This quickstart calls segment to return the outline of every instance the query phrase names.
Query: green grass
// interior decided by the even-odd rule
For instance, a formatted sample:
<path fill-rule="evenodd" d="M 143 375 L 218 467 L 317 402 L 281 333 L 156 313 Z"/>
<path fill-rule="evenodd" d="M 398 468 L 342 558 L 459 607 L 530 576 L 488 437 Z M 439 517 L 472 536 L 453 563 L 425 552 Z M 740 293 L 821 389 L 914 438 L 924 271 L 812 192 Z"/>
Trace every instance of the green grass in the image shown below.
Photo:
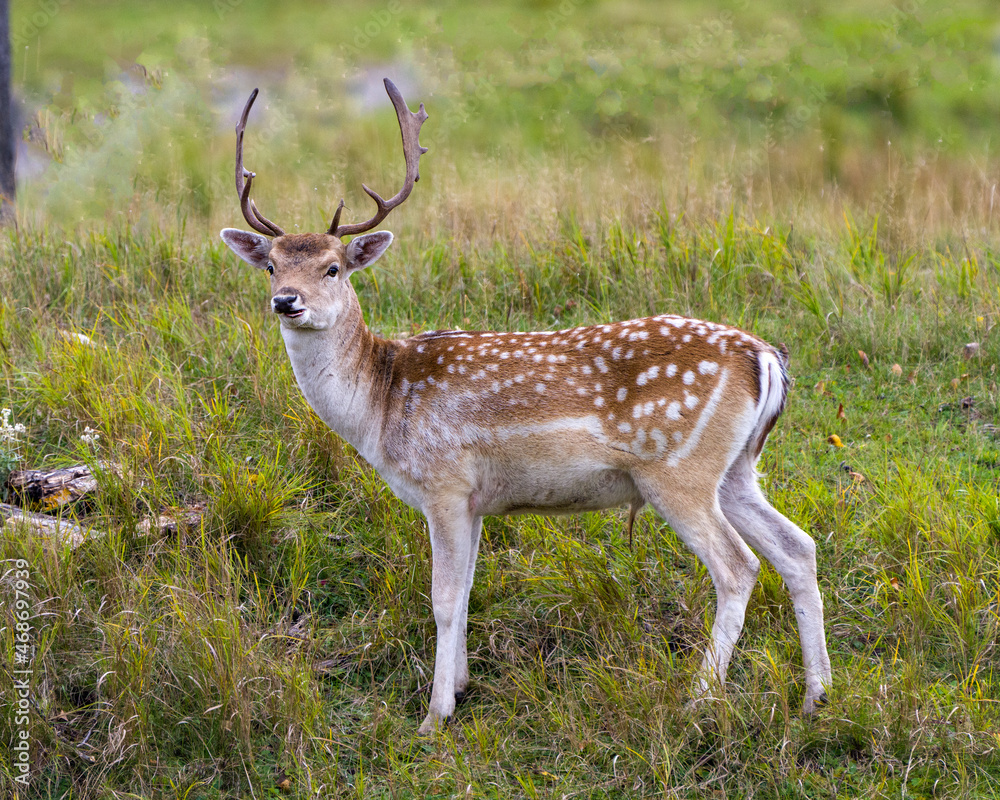
<path fill-rule="evenodd" d="M 990 6 L 966 1 L 949 13 L 922 5 L 769 3 L 757 4 L 500 3 L 473 20 L 468 6 L 191 4 L 187 7 L 61 4 L 21 55 L 17 87 L 29 98 L 30 145 L 46 167 L 21 188 L 19 229 L 0 236 L 0 403 L 26 431 L 0 440 L 0 468 L 95 464 L 101 492 L 79 521 L 108 533 L 71 552 L 10 526 L 0 529 L 0 697 L 15 697 L 17 626 L 13 565 L 27 563 L 34 653 L 30 679 L 31 786 L 15 784 L 16 714 L 0 713 L 0 795 L 35 798 L 144 797 L 919 797 L 1000 795 L 1000 444 L 997 385 L 1000 245 L 993 206 L 995 87 Z M 711 622 L 715 599 L 707 572 L 652 513 L 641 515 L 630 547 L 622 511 L 562 518 L 488 518 L 469 611 L 470 693 L 446 731 L 428 740 L 414 736 L 428 702 L 435 640 L 426 523 L 309 410 L 292 378 L 261 274 L 237 262 L 217 238 L 218 227 L 241 224 L 231 180 L 234 117 L 252 85 L 265 87 L 247 134 L 247 165 L 259 172 L 259 206 L 286 229 L 319 229 L 342 193 L 353 221 L 369 211 L 360 182 L 394 191 L 403 171 L 389 103 L 366 115 L 344 89 L 366 68 L 419 75 L 407 101 L 427 103 L 421 183 L 388 225 L 398 237 L 379 265 L 354 279 L 369 325 L 386 336 L 437 328 L 553 329 L 670 311 L 736 324 L 790 347 L 794 388 L 761 462 L 767 496 L 816 539 L 835 683 L 828 708 L 801 719 L 802 670 L 793 610 L 779 576 L 766 565 L 752 597 L 724 699 L 692 710 L 686 703 Z M 205 509 L 203 526 L 164 538 L 136 528 L 154 513 L 193 506 Z M 348 46 L 384 13 L 391 16 L 358 54 Z M 15 3 L 16 32 L 41 6 Z"/>
<path fill-rule="evenodd" d="M 851 252 L 859 235 L 846 225 L 837 239 L 801 243 L 795 252 L 759 228 L 726 218 L 715 224 L 583 232 L 571 222 L 559 237 L 513 254 L 490 246 L 464 248 L 465 268 L 404 240 L 379 281 L 358 281 L 370 320 L 384 331 L 438 323 L 542 328 L 666 308 L 741 323 L 790 345 L 797 385 L 763 459 L 768 495 L 817 538 L 836 682 L 831 706 L 809 721 L 796 716 L 802 689 L 793 615 L 779 577 L 767 568 L 753 596 L 725 703 L 693 717 L 684 704 L 711 616 L 712 589 L 705 571 L 650 514 L 642 518 L 630 550 L 621 514 L 489 520 L 469 617 L 474 689 L 450 728 L 433 742 L 414 738 L 427 697 L 434 643 L 429 603 L 430 555 L 423 522 L 308 411 L 289 373 L 258 274 L 237 265 L 213 242 L 192 244 L 177 282 L 148 291 L 176 237 L 128 232 L 77 238 L 69 261 L 65 240 L 24 232 L 6 239 L 12 297 L 2 305 L 4 401 L 29 428 L 20 453 L 31 465 L 106 458 L 125 465 L 122 476 L 103 473 L 101 501 L 85 521 L 112 534 L 73 553 L 53 551 L 19 532 L 4 534 L 3 557 L 29 560 L 38 634 L 34 687 L 37 796 L 129 791 L 233 797 L 272 789 L 287 776 L 301 797 L 320 785 L 346 796 L 484 793 L 517 796 L 655 794 L 664 789 L 764 796 L 993 791 L 1000 769 L 995 763 L 998 567 L 997 442 L 985 423 L 996 418 L 995 349 L 984 329 L 996 300 L 995 286 L 981 274 L 963 294 L 939 280 L 943 253 L 919 252 L 909 281 L 891 297 L 823 263 L 822 251 Z M 134 523 L 151 512 L 200 502 L 210 508 L 202 531 L 163 540 L 136 537 Z M 804 268 L 823 311 L 839 296 L 839 312 L 818 314 L 801 301 Z M 65 340 L 58 328 L 86 330 L 94 346 Z M 982 338 L 982 356 L 965 362 L 961 345 Z M 78 438 L 87 425 L 102 433 L 93 448 Z M 13 665 L 11 627 L 4 647 Z"/>

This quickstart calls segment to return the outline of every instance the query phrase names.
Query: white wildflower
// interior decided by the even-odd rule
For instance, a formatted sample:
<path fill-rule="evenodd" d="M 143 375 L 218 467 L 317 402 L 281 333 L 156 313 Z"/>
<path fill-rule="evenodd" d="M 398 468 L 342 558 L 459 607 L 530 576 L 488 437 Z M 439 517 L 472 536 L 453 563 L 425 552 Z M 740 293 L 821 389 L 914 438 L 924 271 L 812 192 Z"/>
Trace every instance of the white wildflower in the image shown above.
<path fill-rule="evenodd" d="M 81 441 L 88 445 L 95 446 L 100 438 L 99 432 L 86 425 L 84 433 L 80 437 Z"/>
<path fill-rule="evenodd" d="M 12 412 L 10 408 L 4 408 L 0 410 L 0 443 L 4 443 L 10 445 L 16 445 L 19 441 L 20 434 L 26 433 L 26 429 L 24 425 L 20 423 L 11 424 L 10 419 Z"/>

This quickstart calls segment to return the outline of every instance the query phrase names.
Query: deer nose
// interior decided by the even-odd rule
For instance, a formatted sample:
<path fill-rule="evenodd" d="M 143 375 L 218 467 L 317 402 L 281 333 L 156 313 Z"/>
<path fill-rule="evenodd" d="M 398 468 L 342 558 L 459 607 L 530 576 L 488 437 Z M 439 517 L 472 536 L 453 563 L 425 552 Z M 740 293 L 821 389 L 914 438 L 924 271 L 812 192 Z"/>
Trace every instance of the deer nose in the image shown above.
<path fill-rule="evenodd" d="M 298 294 L 281 294 L 272 297 L 272 307 L 274 312 L 280 314 L 287 314 L 292 313 L 295 309 L 295 305 L 298 298 Z"/>

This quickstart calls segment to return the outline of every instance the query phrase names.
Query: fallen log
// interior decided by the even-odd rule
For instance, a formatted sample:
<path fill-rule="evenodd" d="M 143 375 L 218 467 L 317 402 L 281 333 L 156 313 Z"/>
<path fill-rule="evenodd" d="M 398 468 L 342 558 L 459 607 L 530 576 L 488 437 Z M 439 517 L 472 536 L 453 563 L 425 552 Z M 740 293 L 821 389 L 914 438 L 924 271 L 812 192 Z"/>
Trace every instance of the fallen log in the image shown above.
<path fill-rule="evenodd" d="M 64 544 L 69 544 L 72 549 L 76 549 L 87 541 L 104 537 L 107 532 L 99 529 L 85 528 L 77 524 L 48 515 L 33 513 L 12 505 L 0 503 L 0 529 L 9 524 L 23 524 L 32 530 L 35 535 Z M 157 536 L 161 538 L 170 535 L 187 535 L 200 529 L 205 510 L 201 506 L 192 508 L 170 510 L 156 517 L 143 520 L 136 525 L 136 533 L 141 536 Z"/>
<path fill-rule="evenodd" d="M 7 486 L 23 505 L 38 507 L 46 511 L 58 509 L 94 495 L 98 488 L 98 482 L 90 467 L 82 464 L 53 470 L 17 470 L 8 477 Z M 16 506 L 0 503 L 0 528 L 11 522 L 24 524 L 39 536 L 69 545 L 74 550 L 89 539 L 100 538 L 106 534 L 104 530 L 91 529 L 45 514 L 32 513 Z M 166 510 L 156 517 L 145 519 L 136 525 L 136 533 L 141 536 L 187 535 L 201 528 L 204 506 L 197 503 L 194 507 Z M 112 463 L 99 463 L 99 468 L 121 474 L 120 467 Z"/>
<path fill-rule="evenodd" d="M 169 535 L 187 535 L 200 529 L 204 511 L 203 507 L 193 507 L 193 508 L 169 510 L 156 517 L 143 520 L 137 525 L 137 532 L 142 535 L 157 534 L 161 537 Z"/>
<path fill-rule="evenodd" d="M 8 486 L 24 502 L 49 510 L 73 503 L 96 491 L 97 481 L 91 469 L 85 465 L 76 465 L 70 467 L 51 470 L 19 470 L 11 473 L 8 479 Z M 111 469 L 116 469 L 112 464 Z"/>
<path fill-rule="evenodd" d="M 100 538 L 106 535 L 104 531 L 93 529 L 85 529 L 77 524 L 46 515 L 27 512 L 15 506 L 0 503 L 0 527 L 5 527 L 9 524 L 22 524 L 29 528 L 37 535 L 61 544 L 68 544 L 73 549 L 77 548 L 89 539 Z"/>

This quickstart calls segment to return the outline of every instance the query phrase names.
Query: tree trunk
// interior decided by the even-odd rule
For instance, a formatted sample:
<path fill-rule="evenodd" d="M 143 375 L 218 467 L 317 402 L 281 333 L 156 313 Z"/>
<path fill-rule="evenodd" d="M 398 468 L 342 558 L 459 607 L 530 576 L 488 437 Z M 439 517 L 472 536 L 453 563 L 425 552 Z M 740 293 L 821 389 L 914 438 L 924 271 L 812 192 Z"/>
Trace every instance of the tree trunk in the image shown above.
<path fill-rule="evenodd" d="M 16 148 L 14 118 L 14 110 L 11 92 L 11 70 L 10 17 L 9 0 L 0 0 L 0 225 L 15 222 L 15 162 Z"/>

